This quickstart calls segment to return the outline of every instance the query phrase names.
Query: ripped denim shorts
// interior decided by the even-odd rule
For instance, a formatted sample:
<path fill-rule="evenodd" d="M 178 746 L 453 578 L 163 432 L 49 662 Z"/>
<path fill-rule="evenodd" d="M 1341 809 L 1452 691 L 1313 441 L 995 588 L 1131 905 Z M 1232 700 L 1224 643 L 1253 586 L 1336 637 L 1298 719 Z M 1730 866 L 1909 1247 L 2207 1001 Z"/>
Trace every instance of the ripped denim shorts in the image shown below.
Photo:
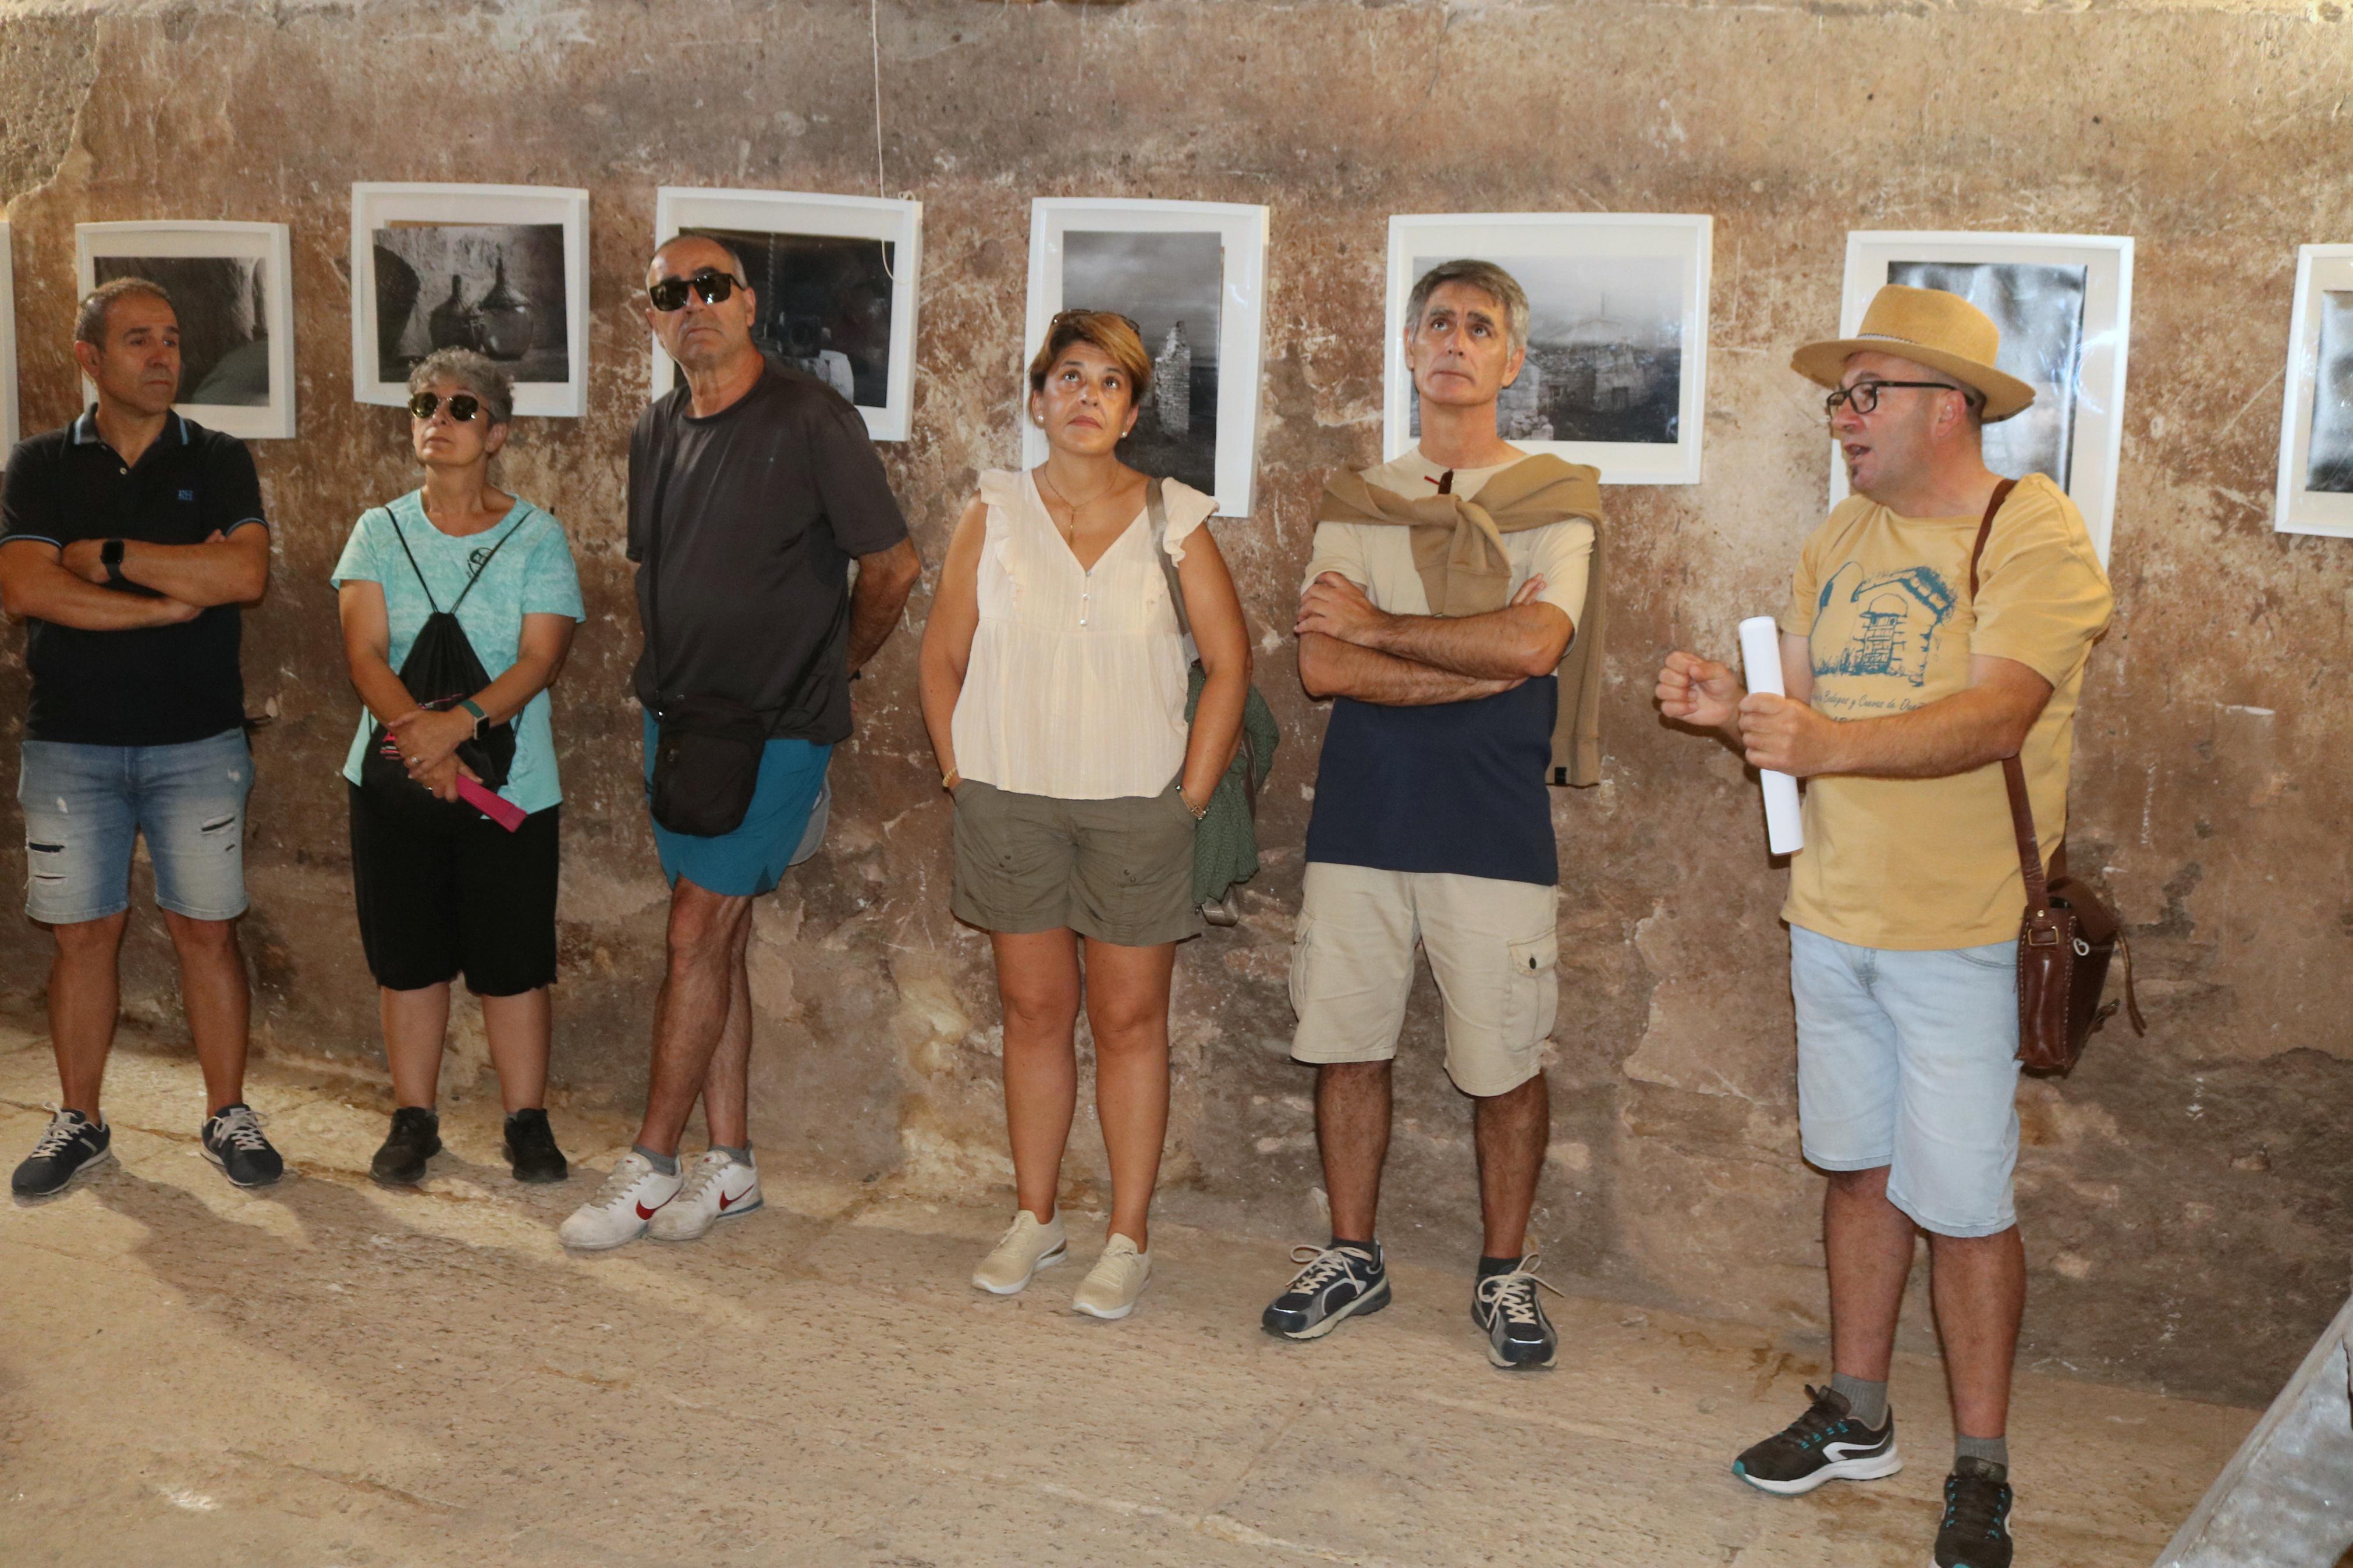
<path fill-rule="evenodd" d="M 143 833 L 153 868 L 156 901 L 162 909 L 193 919 L 221 921 L 243 914 L 248 905 L 241 865 L 246 807 L 253 771 L 245 732 L 237 728 L 201 741 L 147 748 L 25 740 L 17 792 L 25 824 L 27 874 L 26 914 L 38 922 L 69 924 L 108 918 L 127 909 L 134 840 Z"/>

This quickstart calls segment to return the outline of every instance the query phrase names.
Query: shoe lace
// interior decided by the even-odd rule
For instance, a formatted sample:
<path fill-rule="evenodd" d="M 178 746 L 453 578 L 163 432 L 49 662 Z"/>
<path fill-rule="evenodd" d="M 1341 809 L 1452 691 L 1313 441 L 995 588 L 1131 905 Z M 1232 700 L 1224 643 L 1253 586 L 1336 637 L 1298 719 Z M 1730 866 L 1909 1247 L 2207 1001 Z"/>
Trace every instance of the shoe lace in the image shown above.
<path fill-rule="evenodd" d="M 626 1156 L 617 1163 L 590 1203 L 591 1207 L 601 1207 L 616 1202 L 629 1193 L 650 1171 L 650 1164 L 642 1156 Z"/>
<path fill-rule="evenodd" d="M 1834 1400 L 1832 1389 L 1807 1384 L 1804 1389 L 1811 1402 L 1807 1412 L 1785 1429 L 1782 1436 L 1798 1441 L 1803 1447 L 1810 1447 L 1813 1442 L 1841 1425 L 1849 1417 Z"/>
<path fill-rule="evenodd" d="M 731 1157 L 715 1150 L 707 1152 L 691 1163 L 685 1181 L 674 1200 L 690 1206 L 703 1195 L 706 1190 L 714 1184 L 732 1161 Z"/>
<path fill-rule="evenodd" d="M 1341 1247 L 1318 1247 L 1302 1243 L 1292 1250 L 1291 1261 L 1308 1264 L 1291 1282 L 1288 1292 L 1312 1294 L 1351 1274 L 1359 1263 L 1366 1261 L 1359 1253 Z"/>
<path fill-rule="evenodd" d="M 51 1157 L 60 1152 L 90 1124 L 78 1113 L 54 1107 L 45 1107 L 53 1112 L 51 1121 L 33 1150 L 31 1157 L 36 1159 Z"/>
<path fill-rule="evenodd" d="M 1960 1534 L 1965 1539 L 1998 1539 L 2007 1510 L 2008 1487 L 1985 1476 L 1955 1474 L 1946 1479 L 1947 1510 L 1941 1530 Z"/>
<path fill-rule="evenodd" d="M 1565 1298 L 1565 1293 L 1535 1272 L 1541 1254 L 1528 1253 L 1515 1269 L 1480 1280 L 1476 1289 L 1476 1299 L 1513 1324 L 1534 1327 L 1539 1319 L 1537 1286 Z"/>
<path fill-rule="evenodd" d="M 224 1112 L 216 1120 L 216 1138 L 218 1142 L 247 1152 L 258 1152 L 268 1147 L 267 1141 L 260 1130 L 261 1118 L 249 1108 L 239 1106 Z"/>

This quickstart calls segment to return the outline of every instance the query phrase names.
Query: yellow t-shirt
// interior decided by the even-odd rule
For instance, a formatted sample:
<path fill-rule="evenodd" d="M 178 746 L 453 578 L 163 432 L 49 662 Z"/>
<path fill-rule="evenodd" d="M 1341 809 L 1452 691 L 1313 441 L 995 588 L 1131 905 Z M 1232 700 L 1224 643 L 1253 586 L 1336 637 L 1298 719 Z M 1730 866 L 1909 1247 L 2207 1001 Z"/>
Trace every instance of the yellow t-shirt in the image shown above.
<path fill-rule="evenodd" d="M 2052 693 L 2021 752 L 2045 862 L 2063 836 L 2073 723 L 2087 651 L 2110 621 L 2113 595 L 2076 507 L 2049 478 L 2038 474 L 2021 480 L 2000 510 L 1983 556 L 1976 605 L 1968 601 L 1968 562 L 1980 517 L 1905 518 L 1860 495 L 1843 501 L 1805 543 L 1780 629 L 1810 639 L 1813 708 L 1834 721 L 1863 720 L 1915 709 L 1967 689 L 1972 654 L 2024 663 L 2052 684 Z M 1929 780 L 1827 775 L 1809 780 L 1803 806 L 1805 847 L 1795 858 L 1784 917 L 1792 924 L 1857 946 L 1913 951 L 1985 945 L 2015 937 L 2024 902 L 2023 880 L 2000 763 Z"/>

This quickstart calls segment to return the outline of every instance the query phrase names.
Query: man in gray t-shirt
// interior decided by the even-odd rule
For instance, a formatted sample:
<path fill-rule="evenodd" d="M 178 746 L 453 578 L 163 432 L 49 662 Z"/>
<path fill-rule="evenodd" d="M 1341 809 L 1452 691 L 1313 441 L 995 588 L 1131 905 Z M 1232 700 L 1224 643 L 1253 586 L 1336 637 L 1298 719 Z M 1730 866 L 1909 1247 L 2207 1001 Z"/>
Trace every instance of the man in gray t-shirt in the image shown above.
<path fill-rule="evenodd" d="M 756 711 L 767 733 L 753 801 L 737 828 L 707 837 L 652 824 L 665 875 L 671 884 L 667 973 L 658 1007 L 647 1108 L 637 1140 L 598 1194 L 562 1225 L 563 1243 L 586 1249 L 617 1247 L 645 1234 L 682 1241 L 762 1204 L 746 1121 L 751 1009 L 746 956 L 754 899 L 773 889 L 801 842 L 822 791 L 831 747 L 852 733 L 849 682 L 888 637 L 922 567 L 858 411 L 828 385 L 762 356 L 750 334 L 754 301 L 737 257 L 713 239 L 681 236 L 658 249 L 648 271 L 649 321 L 685 383 L 648 408 L 631 436 L 628 543 L 645 646 L 632 679 L 644 716 L 648 779 L 651 782 L 658 715 L 688 697 L 729 699 Z M 679 1142 L 699 1098 L 713 1146 L 682 1165 Z"/>

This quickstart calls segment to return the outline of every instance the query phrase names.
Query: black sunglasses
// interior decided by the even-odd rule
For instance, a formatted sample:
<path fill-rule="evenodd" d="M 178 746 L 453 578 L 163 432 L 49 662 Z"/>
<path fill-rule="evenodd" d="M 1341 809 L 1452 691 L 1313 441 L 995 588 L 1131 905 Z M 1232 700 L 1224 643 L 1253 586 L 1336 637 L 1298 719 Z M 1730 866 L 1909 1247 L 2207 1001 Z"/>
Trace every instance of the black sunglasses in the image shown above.
<path fill-rule="evenodd" d="M 728 300 L 735 288 L 745 286 L 731 274 L 705 267 L 686 279 L 666 278 L 650 284 L 647 291 L 653 307 L 663 312 L 676 311 L 686 304 L 690 289 L 706 303 L 717 303 Z"/>
<path fill-rule="evenodd" d="M 482 407 L 480 400 L 472 394 L 462 393 L 451 395 L 446 403 L 451 420 L 460 423 L 470 422 Z M 414 394 L 406 405 L 413 417 L 420 421 L 429 420 L 442 405 L 442 400 L 434 393 L 428 391 Z"/>
<path fill-rule="evenodd" d="M 1833 389 L 1824 399 L 1825 413 L 1834 417 L 1841 405 L 1852 404 L 1857 415 L 1868 416 L 1875 411 L 1881 391 L 1889 388 L 1930 388 L 1959 392 L 1974 406 L 1978 397 L 1968 389 L 1950 383 L 1919 381 L 1866 380 L 1849 386 Z"/>

